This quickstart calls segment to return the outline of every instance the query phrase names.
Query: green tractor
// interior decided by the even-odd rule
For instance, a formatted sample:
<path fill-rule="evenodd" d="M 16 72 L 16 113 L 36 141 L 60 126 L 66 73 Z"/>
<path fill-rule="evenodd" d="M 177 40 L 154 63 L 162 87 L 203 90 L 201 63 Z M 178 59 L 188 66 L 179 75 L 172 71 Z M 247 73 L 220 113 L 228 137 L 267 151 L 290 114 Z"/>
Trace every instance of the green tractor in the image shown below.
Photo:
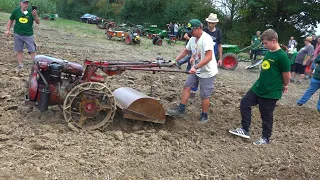
<path fill-rule="evenodd" d="M 229 70 L 233 70 L 238 66 L 238 62 L 249 62 L 253 63 L 251 65 L 246 68 L 249 69 L 250 69 L 260 64 L 262 61 L 261 59 L 257 61 L 253 62 L 252 60 L 247 57 L 239 55 L 241 54 L 239 53 L 246 51 L 244 50 L 248 50 L 252 49 L 251 46 L 241 49 L 239 49 L 237 45 L 235 45 L 223 44 L 222 46 L 223 50 L 222 65 L 221 65 L 223 69 Z M 260 47 L 260 55 L 265 55 L 266 49 L 262 47 Z"/>
<path fill-rule="evenodd" d="M 237 45 L 222 44 L 223 53 L 222 60 L 222 65 L 221 65 L 223 69 L 230 70 L 234 70 L 238 65 L 238 55 L 240 52 L 240 50 Z"/>

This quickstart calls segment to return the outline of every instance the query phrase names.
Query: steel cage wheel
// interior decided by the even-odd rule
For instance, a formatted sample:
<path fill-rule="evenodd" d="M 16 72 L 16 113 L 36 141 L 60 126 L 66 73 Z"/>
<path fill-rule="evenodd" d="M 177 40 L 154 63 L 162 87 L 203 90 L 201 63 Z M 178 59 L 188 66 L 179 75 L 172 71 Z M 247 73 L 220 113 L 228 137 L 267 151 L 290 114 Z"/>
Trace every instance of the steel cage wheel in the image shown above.
<path fill-rule="evenodd" d="M 116 112 L 116 102 L 114 98 L 113 94 L 110 89 L 101 83 L 93 82 L 87 82 L 78 85 L 71 90 L 67 95 L 64 102 L 63 107 L 63 114 L 66 121 L 71 129 L 78 129 L 91 130 L 101 128 L 107 126 L 111 122 L 112 122 Z"/>

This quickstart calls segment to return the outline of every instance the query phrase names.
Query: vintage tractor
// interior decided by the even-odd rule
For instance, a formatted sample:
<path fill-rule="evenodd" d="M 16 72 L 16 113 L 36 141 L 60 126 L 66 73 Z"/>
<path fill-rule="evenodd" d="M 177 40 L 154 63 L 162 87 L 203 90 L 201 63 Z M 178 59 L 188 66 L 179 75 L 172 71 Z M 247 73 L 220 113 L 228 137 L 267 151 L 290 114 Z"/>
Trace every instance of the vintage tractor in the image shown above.
<path fill-rule="evenodd" d="M 168 35 L 169 36 L 163 39 L 168 43 L 166 44 L 168 44 L 172 46 L 174 46 L 175 45 L 177 41 L 177 37 L 174 35 L 170 35 L 172 34 Z M 152 42 L 155 45 L 162 46 L 163 42 L 162 38 L 158 35 L 157 35 L 153 37 Z"/>
<path fill-rule="evenodd" d="M 249 62 L 253 63 L 246 68 L 249 69 L 250 69 L 257 66 L 262 63 L 261 59 L 256 60 L 258 61 L 252 62 L 252 60 L 244 56 L 241 56 L 240 53 L 245 51 L 246 50 L 250 50 L 252 46 L 248 46 L 242 49 L 239 49 L 237 45 L 222 44 L 223 51 L 222 64 L 222 68 L 228 70 L 233 70 L 238 66 L 238 62 Z M 261 51 L 260 55 L 264 55 L 266 51 L 266 49 L 262 47 L 259 47 L 260 53 Z"/>
<path fill-rule="evenodd" d="M 107 29 L 106 31 L 107 39 L 110 40 L 114 37 L 119 38 L 123 41 L 128 45 L 135 44 L 140 44 L 141 40 L 140 35 L 139 37 L 138 33 L 134 32 L 131 30 L 121 30 Z"/>
<path fill-rule="evenodd" d="M 35 106 L 41 111 L 46 111 L 48 106 L 59 105 L 63 112 L 64 118 L 67 122 L 69 127 L 74 130 L 83 129 L 87 130 L 100 128 L 104 127 L 113 121 L 117 108 L 121 109 L 124 117 L 130 119 L 155 122 L 164 124 L 165 120 L 165 111 L 159 101 L 133 89 L 125 87 L 116 89 L 113 93 L 104 83 L 104 77 L 97 73 L 102 72 L 110 76 L 120 74 L 127 70 L 153 71 L 154 72 L 160 71 L 173 72 L 186 72 L 169 68 L 175 66 L 170 61 L 166 61 L 160 58 L 153 62 L 145 61 L 132 62 L 116 61 L 96 61 L 84 60 L 85 69 L 82 65 L 64 60 L 42 55 L 37 55 L 32 68 L 28 85 L 26 99 L 26 104 Z"/>
<path fill-rule="evenodd" d="M 100 29 L 105 29 L 114 28 L 116 26 L 116 22 L 110 21 L 111 20 L 102 19 L 101 22 L 97 23 L 96 26 Z"/>
<path fill-rule="evenodd" d="M 144 33 L 142 33 L 146 36 L 148 37 L 146 38 L 153 39 L 153 37 L 158 36 L 162 39 L 168 36 L 168 32 L 165 30 L 163 30 L 159 29 L 157 25 L 150 25 L 150 26 L 144 29 Z"/>

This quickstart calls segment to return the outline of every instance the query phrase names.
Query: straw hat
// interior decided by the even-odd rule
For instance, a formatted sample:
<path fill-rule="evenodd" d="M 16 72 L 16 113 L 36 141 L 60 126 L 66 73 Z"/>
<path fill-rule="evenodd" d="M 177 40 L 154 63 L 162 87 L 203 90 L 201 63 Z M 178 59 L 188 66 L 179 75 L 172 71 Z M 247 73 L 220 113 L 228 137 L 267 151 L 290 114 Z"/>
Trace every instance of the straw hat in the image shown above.
<path fill-rule="evenodd" d="M 212 13 L 207 17 L 209 18 L 204 19 L 208 22 L 213 22 L 211 23 L 219 22 L 219 19 L 217 18 L 217 14 Z"/>
<path fill-rule="evenodd" d="M 312 42 L 312 37 L 308 37 L 304 40 L 307 41 Z"/>

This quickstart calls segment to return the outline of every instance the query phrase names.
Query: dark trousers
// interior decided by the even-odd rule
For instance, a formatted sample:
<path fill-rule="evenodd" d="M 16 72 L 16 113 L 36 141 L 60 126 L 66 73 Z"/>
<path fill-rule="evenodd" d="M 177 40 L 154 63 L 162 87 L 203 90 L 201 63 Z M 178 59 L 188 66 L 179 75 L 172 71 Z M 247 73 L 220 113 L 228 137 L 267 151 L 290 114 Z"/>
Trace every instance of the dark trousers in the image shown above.
<path fill-rule="evenodd" d="M 261 115 L 263 132 L 262 130 L 262 137 L 269 138 L 270 138 L 272 133 L 273 119 L 273 115 L 274 109 L 276 105 L 277 99 L 271 99 L 263 98 L 258 96 L 250 89 L 242 99 L 240 104 L 240 108 L 242 119 L 242 128 L 248 132 L 249 132 L 249 128 L 251 123 L 251 106 L 259 105 L 259 110 Z"/>
<path fill-rule="evenodd" d="M 257 59 L 257 55 L 260 55 L 260 50 L 258 49 L 253 49 L 252 51 L 251 49 L 250 58 L 250 59 L 255 61 Z"/>

